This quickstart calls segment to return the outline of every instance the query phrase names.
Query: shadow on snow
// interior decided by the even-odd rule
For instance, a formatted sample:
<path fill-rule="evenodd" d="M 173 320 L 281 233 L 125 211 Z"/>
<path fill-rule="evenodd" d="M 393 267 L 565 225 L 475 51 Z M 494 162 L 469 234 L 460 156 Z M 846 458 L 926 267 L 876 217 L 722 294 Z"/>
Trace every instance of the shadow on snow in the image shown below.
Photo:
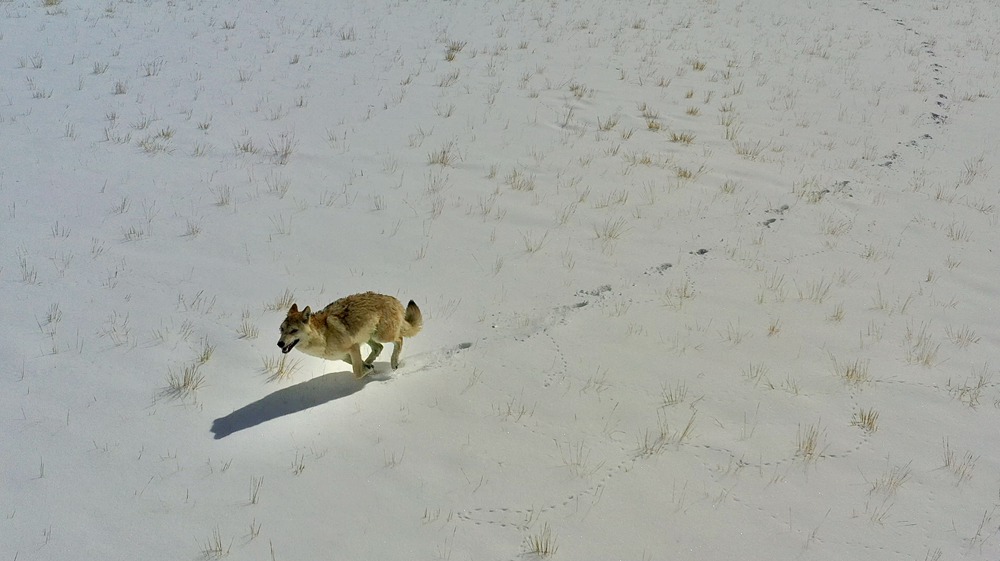
<path fill-rule="evenodd" d="M 376 373 L 371 374 L 360 380 L 356 379 L 351 372 L 338 372 L 323 375 L 276 391 L 225 416 L 214 420 L 211 429 L 215 439 L 222 439 L 236 432 L 244 430 L 272 420 L 352 395 L 364 388 L 367 383 L 386 379 Z"/>

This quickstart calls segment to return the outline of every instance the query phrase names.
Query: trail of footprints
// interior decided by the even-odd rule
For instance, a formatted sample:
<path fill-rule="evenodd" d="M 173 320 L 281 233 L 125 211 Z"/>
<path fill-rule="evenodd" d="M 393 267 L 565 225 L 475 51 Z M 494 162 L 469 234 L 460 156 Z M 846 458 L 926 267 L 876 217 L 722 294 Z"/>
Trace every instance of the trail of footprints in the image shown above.
<path fill-rule="evenodd" d="M 920 42 L 919 44 L 922 52 L 931 62 L 926 67 L 936 87 L 942 90 L 931 96 L 934 107 L 927 112 L 928 124 L 942 126 L 946 124 L 949 117 L 948 112 L 952 103 L 947 94 L 942 91 L 946 88 L 942 74 L 947 71 L 946 67 L 937 62 L 937 57 L 932 40 L 922 38 L 923 34 L 901 18 L 892 18 L 893 23 L 904 28 L 908 33 L 912 33 Z M 933 140 L 933 136 L 927 131 L 915 138 L 898 142 L 900 146 L 912 149 L 918 149 L 928 141 Z M 900 155 L 892 151 L 879 166 L 891 169 L 898 161 Z M 861 4 L 877 13 L 890 17 L 884 9 L 867 0 L 861 0 Z"/>
<path fill-rule="evenodd" d="M 612 448 L 617 448 L 620 455 L 612 465 L 603 468 L 596 480 L 584 483 L 582 489 L 544 504 L 537 504 L 526 508 L 512 507 L 480 507 L 456 511 L 455 515 L 459 520 L 478 525 L 492 525 L 513 528 L 523 531 L 533 526 L 540 516 L 557 512 L 574 512 L 578 509 L 586 508 L 600 497 L 606 487 L 618 476 L 631 471 L 633 466 L 649 457 L 635 447 L 629 447 L 621 442 L 614 442 Z M 544 339 L 551 349 L 551 353 L 555 358 L 550 366 L 543 367 L 541 385 L 545 388 L 550 388 L 567 373 L 568 362 L 560 346 L 558 335 L 553 332 L 556 327 L 569 324 L 575 315 L 594 308 L 595 304 L 612 297 L 623 295 L 608 284 L 593 289 L 577 291 L 576 297 L 581 299 L 575 303 L 555 308 L 532 322 L 534 326 L 525 333 L 520 326 L 498 332 L 493 336 L 481 340 L 476 344 L 487 344 L 493 341 L 501 341 L 505 344 L 524 342 L 534 338 Z M 728 448 L 693 442 L 676 443 L 676 448 L 693 451 L 698 459 L 707 469 L 712 470 L 727 464 L 735 468 L 773 469 L 794 462 L 798 459 L 793 455 L 770 460 L 748 461 L 744 455 Z M 817 457 L 823 459 L 845 458 L 858 450 L 867 442 L 867 436 L 861 436 L 853 447 L 844 450 L 823 453 Z M 668 262 L 647 269 L 646 275 L 665 275 L 678 270 Z M 539 428 L 521 425 L 525 429 L 547 439 L 558 432 L 554 426 L 550 432 L 542 432 L 546 427 Z M 646 394 L 642 389 L 617 385 L 623 390 Z M 689 252 L 693 255 L 706 256 L 709 250 L 699 249 Z M 686 269 L 681 273 L 692 286 L 695 282 Z M 469 348 L 472 344 L 464 344 L 461 348 Z M 696 262 L 691 267 L 698 268 L 700 264 Z"/>
<path fill-rule="evenodd" d="M 632 471 L 634 466 L 650 457 L 636 447 L 630 447 L 621 441 L 614 441 L 609 437 L 605 444 L 618 451 L 619 456 L 594 473 L 590 480 L 582 479 L 578 490 L 543 503 L 525 506 L 476 507 L 454 511 L 456 520 L 475 525 L 491 525 L 526 532 L 533 528 L 543 516 L 556 514 L 567 516 L 592 508 L 605 490 L 616 478 Z M 446 361 L 456 354 L 475 345 L 498 343 L 504 345 L 516 344 L 537 338 L 544 340 L 552 351 L 553 363 L 542 367 L 541 386 L 550 389 L 567 374 L 568 363 L 560 344 L 557 328 L 573 322 L 574 316 L 588 311 L 610 298 L 626 296 L 623 291 L 617 291 L 610 285 L 603 285 L 592 289 L 577 291 L 575 303 L 554 308 L 525 324 L 523 318 L 510 320 L 508 326 L 497 325 L 496 333 L 475 343 L 465 343 L 442 352 L 437 362 Z M 793 453 L 767 459 L 763 453 L 755 460 L 748 460 L 748 455 L 726 447 L 688 441 L 670 444 L 669 449 L 691 453 L 709 471 L 736 471 L 748 468 L 780 474 L 780 470 L 802 460 Z M 869 434 L 859 428 L 856 442 L 851 446 L 818 454 L 814 460 L 830 460 L 845 459 L 858 452 L 869 443 Z M 696 260 L 683 270 L 668 263 L 652 266 L 644 274 L 648 276 L 682 275 L 694 286 L 695 280 L 690 273 L 699 268 L 703 262 Z M 742 498 L 731 489 L 726 492 L 726 499 L 741 506 L 784 523 L 784 513 L 773 512 Z M 898 380 L 875 380 L 874 384 L 902 384 L 947 393 L 951 390 L 940 385 Z M 521 424 L 522 428 L 548 439 L 558 432 L 557 427 L 533 426 Z M 848 396 L 852 403 L 851 414 L 857 410 L 856 389 L 847 387 Z M 690 254 L 700 257 L 708 256 L 709 250 L 692 250 Z M 645 393 L 642 389 L 615 385 L 624 391 Z M 654 303 L 655 298 L 628 301 Z M 857 543 L 858 548 L 871 549 L 869 545 Z M 1000 386 L 993 382 L 990 387 Z"/>
<path fill-rule="evenodd" d="M 526 531 L 534 527 L 541 517 L 557 513 L 569 514 L 586 509 L 596 502 L 607 487 L 615 478 L 630 471 L 638 463 L 648 457 L 617 442 L 621 454 L 614 465 L 604 467 L 597 479 L 588 483 L 581 483 L 582 489 L 543 504 L 526 507 L 479 507 L 459 510 L 454 513 L 458 520 L 477 525 L 492 525 Z M 487 344 L 493 341 L 522 342 L 536 337 L 544 339 L 552 349 L 553 363 L 543 368 L 541 386 L 550 388 L 567 373 L 568 363 L 554 329 L 570 322 L 573 316 L 614 295 L 622 296 L 608 284 L 576 293 L 577 303 L 555 308 L 536 321 L 533 328 L 527 332 L 522 328 L 501 329 L 493 336 L 479 340 L 475 344 Z M 801 460 L 792 454 L 768 460 L 762 459 L 751 461 L 733 449 L 695 442 L 681 442 L 674 445 L 678 449 L 692 451 L 706 469 L 711 470 L 727 464 L 734 469 L 750 468 L 774 470 Z M 691 274 L 704 262 L 695 258 L 686 268 L 680 268 L 666 262 L 648 268 L 644 275 L 652 277 L 680 274 L 693 289 L 696 281 Z M 941 126 L 947 122 L 950 103 L 946 94 L 940 93 L 934 97 L 934 109 L 928 113 L 928 124 Z M 824 452 L 818 455 L 818 459 L 844 459 L 861 450 L 869 441 L 869 435 L 860 429 L 855 445 L 841 450 Z M 873 384 L 902 384 L 949 394 L 954 390 L 941 385 L 901 380 L 874 380 Z M 768 229 L 781 220 L 789 209 L 788 204 L 766 210 L 760 225 Z M 840 181 L 812 195 L 819 198 L 832 194 L 851 197 L 848 181 Z M 728 500 L 778 521 L 779 515 L 743 500 L 737 495 L 729 493 Z M 451 349 L 443 351 L 434 363 L 446 361 L 459 352 L 472 347 L 474 343 L 464 343 Z M 934 139 L 930 133 L 925 133 L 916 138 L 898 143 L 903 147 L 917 149 L 925 142 Z M 936 85 L 944 87 L 940 75 L 944 67 L 933 61 L 929 68 Z M 892 151 L 878 166 L 891 168 L 898 162 L 900 155 Z M 705 258 L 711 251 L 705 248 L 697 248 L 687 252 L 692 256 Z M 930 42 L 924 40 L 921 45 L 925 53 L 933 60 L 935 55 Z M 877 12 L 885 11 L 865 0 L 862 4 Z M 855 543 L 866 550 L 884 549 L 860 543 Z M 537 428 L 525 427 L 535 433 L 544 436 Z M 629 302 L 656 302 L 652 298 Z M 857 401 L 853 391 L 849 391 L 851 402 Z M 907 27 L 908 31 L 919 37 L 919 32 Z M 1000 383 L 989 383 L 988 388 L 998 387 Z M 906 27 L 906 22 L 896 19 L 897 24 Z"/>

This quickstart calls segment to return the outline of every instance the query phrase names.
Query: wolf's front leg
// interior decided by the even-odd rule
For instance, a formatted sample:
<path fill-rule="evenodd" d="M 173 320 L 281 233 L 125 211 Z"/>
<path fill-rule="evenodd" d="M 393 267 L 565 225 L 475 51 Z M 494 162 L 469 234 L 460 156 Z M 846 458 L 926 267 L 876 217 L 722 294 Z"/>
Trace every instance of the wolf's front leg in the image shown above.
<path fill-rule="evenodd" d="M 352 366 L 353 371 L 354 362 L 352 359 L 350 354 L 345 354 L 341 359 L 346 363 Z M 374 366 L 367 361 L 372 359 L 370 358 L 363 363 L 365 371 L 368 372 L 374 371 Z"/>
<path fill-rule="evenodd" d="M 362 359 L 359 344 L 354 344 L 350 349 L 349 359 L 350 358 L 349 364 L 351 364 L 354 375 L 358 380 L 365 376 L 366 372 L 365 364 Z"/>

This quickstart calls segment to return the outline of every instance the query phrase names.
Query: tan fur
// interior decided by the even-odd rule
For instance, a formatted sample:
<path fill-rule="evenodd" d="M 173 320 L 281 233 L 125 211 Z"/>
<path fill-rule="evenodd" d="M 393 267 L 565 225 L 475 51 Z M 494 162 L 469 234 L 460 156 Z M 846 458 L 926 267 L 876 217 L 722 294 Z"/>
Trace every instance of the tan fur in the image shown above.
<path fill-rule="evenodd" d="M 405 309 L 399 300 L 391 296 L 369 292 L 343 297 L 316 313 L 312 313 L 309 306 L 300 311 L 296 303 L 292 305 L 281 325 L 278 346 L 287 354 L 293 347 L 307 354 L 330 360 L 343 360 L 351 364 L 354 375 L 358 378 L 363 377 L 383 348 L 382 343 L 393 343 L 394 347 L 390 364 L 393 369 L 397 368 L 404 338 L 416 335 L 422 327 L 422 315 L 416 304 L 411 300 Z M 362 362 L 360 347 L 365 342 L 372 348 L 369 356 Z"/>

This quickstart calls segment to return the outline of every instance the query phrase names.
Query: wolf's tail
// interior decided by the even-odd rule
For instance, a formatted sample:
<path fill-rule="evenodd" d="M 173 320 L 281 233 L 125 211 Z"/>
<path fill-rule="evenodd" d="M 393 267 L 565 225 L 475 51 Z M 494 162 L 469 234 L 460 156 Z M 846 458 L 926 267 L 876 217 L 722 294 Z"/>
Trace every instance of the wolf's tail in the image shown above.
<path fill-rule="evenodd" d="M 401 335 L 404 337 L 411 337 L 416 335 L 421 329 L 423 324 L 422 313 L 414 301 L 410 300 L 406 308 L 404 318 L 404 322 L 401 328 Z"/>

